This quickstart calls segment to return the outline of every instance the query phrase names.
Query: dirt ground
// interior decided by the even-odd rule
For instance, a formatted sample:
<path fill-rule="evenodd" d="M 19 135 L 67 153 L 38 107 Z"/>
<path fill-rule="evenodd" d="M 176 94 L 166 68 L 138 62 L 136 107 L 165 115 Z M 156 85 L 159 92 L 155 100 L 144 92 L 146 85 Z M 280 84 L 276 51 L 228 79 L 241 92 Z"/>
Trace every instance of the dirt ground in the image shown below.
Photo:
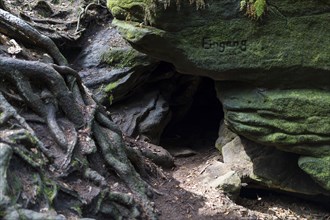
<path fill-rule="evenodd" d="M 285 195 L 270 192 L 267 194 L 258 195 L 256 190 L 254 198 L 240 198 L 235 202 L 218 189 L 212 188 L 201 183 L 198 178 L 207 167 L 216 161 L 221 159 L 217 150 L 211 146 L 207 148 L 195 150 L 196 154 L 188 157 L 177 157 L 175 160 L 176 167 L 172 170 L 165 171 L 169 178 L 158 186 L 160 190 L 165 195 L 156 197 L 155 203 L 157 208 L 161 211 L 160 220 L 174 219 L 178 220 L 191 219 L 201 220 L 206 219 L 245 219 L 252 220 L 256 219 L 260 220 L 273 219 L 308 220 L 312 219 L 323 220 L 330 220 L 330 211 L 321 205 Z"/>

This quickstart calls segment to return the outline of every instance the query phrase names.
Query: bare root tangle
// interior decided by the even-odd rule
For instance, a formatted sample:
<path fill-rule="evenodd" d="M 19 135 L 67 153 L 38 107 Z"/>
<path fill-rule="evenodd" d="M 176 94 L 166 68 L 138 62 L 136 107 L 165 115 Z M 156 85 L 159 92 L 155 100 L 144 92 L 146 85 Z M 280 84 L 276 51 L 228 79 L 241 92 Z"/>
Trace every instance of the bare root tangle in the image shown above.
<path fill-rule="evenodd" d="M 80 12 L 78 16 L 76 29 L 75 32 L 76 34 L 85 30 L 86 29 L 81 29 L 80 31 L 80 23 L 82 19 L 87 13 L 87 12 L 91 6 L 96 6 L 105 7 L 101 5 L 105 5 L 106 5 L 106 2 L 104 1 L 103 0 L 102 4 L 100 0 L 93 0 L 95 1 L 90 2 L 92 1 L 84 1 L 84 4 L 87 6 L 81 7 L 80 8 Z"/>
<path fill-rule="evenodd" d="M 46 64 L 34 61 L 27 61 L 10 58 L 2 57 L 0 59 L 0 75 L 3 79 L 7 79 L 13 82 L 16 86 L 20 94 L 33 110 L 43 117 L 46 118 L 48 114 L 47 110 L 40 97 L 33 93 L 30 83 L 29 84 L 28 79 L 39 80 L 45 83 L 58 102 L 58 103 L 69 119 L 78 127 L 84 126 L 84 121 L 82 111 L 79 107 L 74 99 L 72 94 L 67 87 L 65 82 L 61 75 L 51 66 Z"/>
<path fill-rule="evenodd" d="M 0 87 L 3 91 L 15 90 L 9 94 L 0 92 L 0 215 L 5 212 L 5 218 L 50 219 L 63 219 L 63 216 L 46 212 L 41 213 L 14 205 L 10 206 L 8 202 L 6 173 L 13 154 L 38 173 L 40 185 L 55 185 L 50 192 L 40 192 L 52 202 L 56 196 L 59 189 L 82 203 L 90 203 L 93 199 L 97 200 L 94 215 L 100 213 L 115 218 L 126 217 L 132 219 L 140 217 L 146 219 L 157 219 L 158 214 L 149 198 L 153 195 L 154 189 L 141 177 L 149 177 L 146 171 L 151 165 L 145 165 L 145 160 L 140 151 L 125 144 L 121 131 L 107 115 L 102 107 L 93 99 L 91 94 L 83 84 L 77 72 L 67 66 L 67 61 L 50 38 L 44 36 L 25 22 L 5 11 L 0 9 L 0 33 L 19 39 L 44 49 L 52 56 L 57 64 L 47 64 L 35 61 L 29 61 L 6 57 L 0 55 L 0 78 L 4 80 Z M 92 153 L 97 154 L 109 168 L 115 172 L 132 193 L 113 191 L 108 187 L 105 176 L 111 174 L 107 171 L 99 172 L 90 168 L 88 157 Z M 68 181 L 73 172 L 78 173 L 79 178 L 86 179 L 90 190 L 95 193 L 89 200 L 74 190 Z M 35 125 L 28 124 L 24 118 L 32 111 L 41 117 L 36 123 L 47 124 L 51 138 L 56 143 L 48 142 L 46 148 L 44 144 L 48 137 L 42 136 Z M 20 115 L 18 110 L 22 105 L 22 101 L 30 108 L 25 110 L 25 115 Z M 55 162 L 53 150 L 61 152 L 61 163 Z M 13 105 L 18 101 L 19 105 Z M 43 180 L 47 175 L 47 181 Z M 11 126 L 14 120 L 15 125 Z M 109 173 L 103 176 L 104 172 Z M 6 88 L 7 84 L 11 88 Z"/>

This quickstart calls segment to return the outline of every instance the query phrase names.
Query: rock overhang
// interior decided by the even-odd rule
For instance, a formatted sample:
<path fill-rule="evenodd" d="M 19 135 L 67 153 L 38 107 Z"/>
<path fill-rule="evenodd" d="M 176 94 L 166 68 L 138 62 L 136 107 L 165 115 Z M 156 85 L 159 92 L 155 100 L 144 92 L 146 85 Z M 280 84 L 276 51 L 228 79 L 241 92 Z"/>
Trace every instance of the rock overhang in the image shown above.
<path fill-rule="evenodd" d="M 149 55 L 174 64 L 179 72 L 190 74 L 207 76 L 217 80 L 268 81 L 275 81 L 279 78 L 292 81 L 306 80 L 319 76 L 326 80 L 330 80 L 328 76 L 330 72 L 330 54 L 328 50 L 330 43 L 330 5 L 320 2 L 312 4 L 308 1 L 304 1 L 299 4 L 292 4 L 288 1 L 270 1 L 266 17 L 258 21 L 253 21 L 245 16 L 239 9 L 239 1 L 209 1 L 204 9 L 197 10 L 187 2 L 183 0 L 179 11 L 174 3 L 166 9 L 159 3 L 154 7 L 152 17 L 153 25 L 145 25 L 145 17 L 135 11 L 135 7 L 129 8 L 127 2 L 137 2 L 145 11 L 151 1 L 144 0 L 134 1 L 113 1 L 109 0 L 107 4 L 113 8 L 120 7 L 125 9 L 126 13 L 130 14 L 129 18 L 123 19 L 120 15 L 114 22 L 126 39 L 137 49 Z"/>

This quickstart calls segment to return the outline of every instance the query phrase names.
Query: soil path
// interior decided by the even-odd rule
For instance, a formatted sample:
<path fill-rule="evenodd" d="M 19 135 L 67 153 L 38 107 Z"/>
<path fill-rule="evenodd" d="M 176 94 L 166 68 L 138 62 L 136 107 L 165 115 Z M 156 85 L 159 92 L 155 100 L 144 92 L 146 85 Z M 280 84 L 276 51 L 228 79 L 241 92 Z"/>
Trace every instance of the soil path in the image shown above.
<path fill-rule="evenodd" d="M 296 198 L 271 192 L 258 194 L 256 190 L 253 199 L 240 198 L 235 202 L 230 199 L 221 191 L 202 184 L 199 177 L 205 170 L 205 168 L 220 160 L 221 162 L 221 157 L 215 148 L 210 147 L 202 150 L 195 149 L 197 155 L 186 157 L 177 157 L 175 161 L 176 167 L 172 170 L 166 172 L 168 179 L 159 185 L 161 191 L 165 195 L 157 197 L 155 202 L 158 209 L 162 211 L 160 219 L 167 220 L 171 219 L 175 220 L 194 219 L 198 220 L 209 219 L 259 219 L 287 219 L 294 220 L 315 219 L 330 220 L 330 212 L 323 206 Z"/>

